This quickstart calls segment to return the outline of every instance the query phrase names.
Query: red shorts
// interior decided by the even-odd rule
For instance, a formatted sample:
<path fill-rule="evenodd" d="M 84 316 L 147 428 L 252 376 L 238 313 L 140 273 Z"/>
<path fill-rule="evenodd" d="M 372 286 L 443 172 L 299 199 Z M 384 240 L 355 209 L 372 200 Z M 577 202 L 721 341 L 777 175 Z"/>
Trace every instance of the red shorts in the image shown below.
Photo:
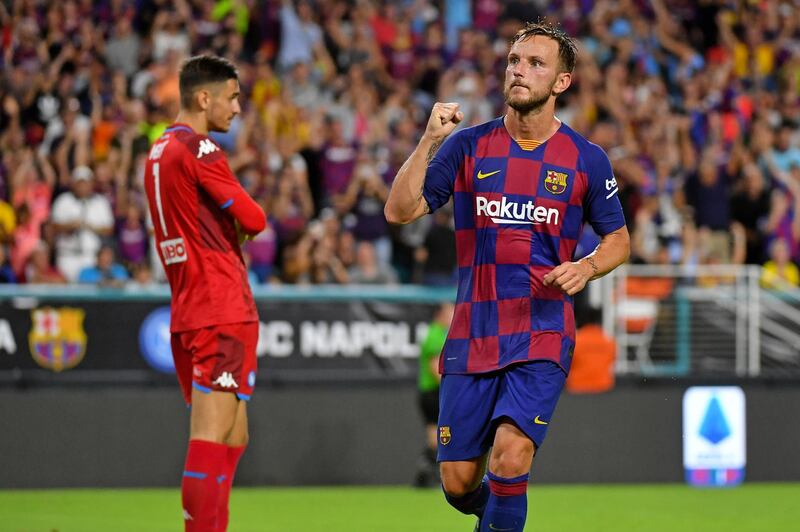
<path fill-rule="evenodd" d="M 256 352 L 259 330 L 259 322 L 246 322 L 213 326 L 171 334 L 171 347 L 177 375 L 186 403 L 191 404 L 192 387 L 204 393 L 209 393 L 213 390 L 236 393 L 237 397 L 243 400 L 249 400 L 255 384 L 257 367 Z"/>

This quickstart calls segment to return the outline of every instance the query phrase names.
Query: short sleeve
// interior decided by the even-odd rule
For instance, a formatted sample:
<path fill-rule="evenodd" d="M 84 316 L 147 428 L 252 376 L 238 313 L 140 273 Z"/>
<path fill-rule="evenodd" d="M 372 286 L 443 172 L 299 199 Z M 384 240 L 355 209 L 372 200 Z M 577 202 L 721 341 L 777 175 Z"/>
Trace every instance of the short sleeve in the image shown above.
<path fill-rule="evenodd" d="M 430 163 L 426 172 L 423 190 L 423 195 L 432 213 L 448 202 L 453 192 L 456 176 L 462 165 L 465 157 L 468 136 L 465 132 L 459 131 L 450 136 L 443 144 Z"/>
<path fill-rule="evenodd" d="M 625 226 L 625 220 L 621 204 L 618 195 L 619 189 L 610 161 L 604 151 L 597 145 L 589 144 L 585 158 L 588 186 L 588 190 L 584 200 L 584 206 L 585 218 L 599 236 L 603 236 Z"/>

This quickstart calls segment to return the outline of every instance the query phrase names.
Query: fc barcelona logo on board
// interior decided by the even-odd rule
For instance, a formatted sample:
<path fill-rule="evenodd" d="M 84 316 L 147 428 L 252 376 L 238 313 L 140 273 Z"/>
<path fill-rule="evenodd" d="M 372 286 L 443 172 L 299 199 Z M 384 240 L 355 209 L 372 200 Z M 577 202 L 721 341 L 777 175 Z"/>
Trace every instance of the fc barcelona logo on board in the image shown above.
<path fill-rule="evenodd" d="M 545 189 L 552 194 L 560 194 L 566 191 L 568 174 L 552 170 L 548 170 L 546 174 L 545 183 Z"/>
<path fill-rule="evenodd" d="M 29 334 L 29 345 L 33 359 L 41 367 L 57 372 L 73 368 L 81 362 L 85 354 L 87 339 L 83 326 L 85 314 L 82 309 L 65 307 L 58 309 L 47 307 L 31 311 L 32 322 L 33 326 Z"/>
<path fill-rule="evenodd" d="M 439 439 L 442 445 L 446 445 L 450 443 L 451 439 L 451 434 L 449 426 L 443 426 L 439 428 Z"/>

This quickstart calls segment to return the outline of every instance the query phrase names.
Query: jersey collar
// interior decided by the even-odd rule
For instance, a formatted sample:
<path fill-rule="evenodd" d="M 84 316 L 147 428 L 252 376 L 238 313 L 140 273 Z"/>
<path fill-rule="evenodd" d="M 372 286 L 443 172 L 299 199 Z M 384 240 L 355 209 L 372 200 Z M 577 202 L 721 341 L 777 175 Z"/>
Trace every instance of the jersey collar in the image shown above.
<path fill-rule="evenodd" d="M 183 123 L 174 123 L 165 130 L 166 133 L 177 131 L 186 131 L 192 133 L 195 131 L 188 125 Z"/>

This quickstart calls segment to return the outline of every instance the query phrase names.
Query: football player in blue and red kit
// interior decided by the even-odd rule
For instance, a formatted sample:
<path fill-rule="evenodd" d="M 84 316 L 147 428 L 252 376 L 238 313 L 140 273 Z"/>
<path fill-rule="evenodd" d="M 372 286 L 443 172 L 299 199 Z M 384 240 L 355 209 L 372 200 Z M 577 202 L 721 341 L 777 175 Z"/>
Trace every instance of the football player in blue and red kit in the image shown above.
<path fill-rule="evenodd" d="M 508 108 L 506 116 L 452 133 L 463 117 L 456 103 L 435 103 L 421 142 L 397 174 L 384 212 L 391 223 L 408 223 L 453 200 L 459 275 L 456 310 L 440 360 L 441 381 L 438 456 L 445 497 L 457 510 L 478 516 L 477 531 L 523 531 L 527 513 L 527 487 L 533 456 L 543 442 L 566 378 L 575 341 L 573 298 L 591 280 L 603 276 L 626 260 L 630 245 L 615 178 L 607 154 L 555 117 L 555 99 L 570 86 L 576 59 L 576 44 L 560 29 L 547 23 L 534 23 L 518 31 L 512 42 L 505 71 L 504 94 Z M 602 237 L 592 254 L 574 262 L 573 254 L 585 221 Z"/>

